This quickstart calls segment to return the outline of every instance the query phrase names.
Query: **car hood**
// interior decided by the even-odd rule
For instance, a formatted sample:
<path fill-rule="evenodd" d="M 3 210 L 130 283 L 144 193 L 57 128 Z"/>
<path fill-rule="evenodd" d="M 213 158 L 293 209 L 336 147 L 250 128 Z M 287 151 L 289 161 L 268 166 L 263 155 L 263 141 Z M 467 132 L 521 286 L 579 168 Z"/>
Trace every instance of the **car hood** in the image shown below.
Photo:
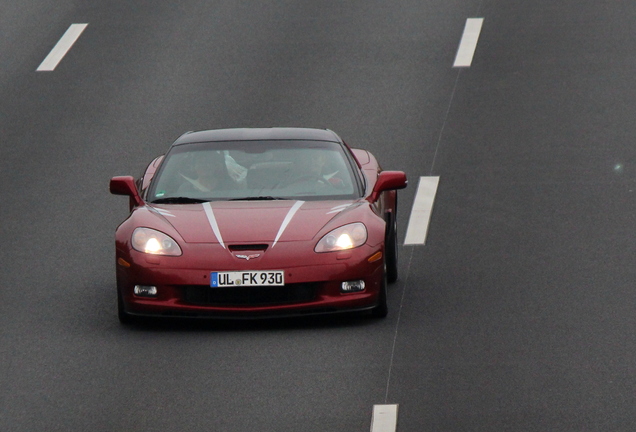
<path fill-rule="evenodd" d="M 313 239 L 324 226 L 343 212 L 362 205 L 359 201 L 295 201 L 281 200 L 279 201 L 220 201 L 201 204 L 175 205 L 155 205 L 150 208 L 175 228 L 187 243 L 219 243 L 224 245 L 234 243 L 272 243 L 294 241 L 307 241 Z"/>

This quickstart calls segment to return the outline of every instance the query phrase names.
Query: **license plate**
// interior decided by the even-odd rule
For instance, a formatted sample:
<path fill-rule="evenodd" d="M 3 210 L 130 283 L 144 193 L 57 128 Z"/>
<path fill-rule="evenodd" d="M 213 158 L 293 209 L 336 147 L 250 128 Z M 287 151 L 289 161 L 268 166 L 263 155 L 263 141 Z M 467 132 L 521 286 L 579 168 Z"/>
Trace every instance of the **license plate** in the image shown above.
<path fill-rule="evenodd" d="M 210 283 L 210 287 L 226 287 L 249 286 L 280 286 L 284 285 L 284 271 L 236 271 L 234 272 L 211 272 Z"/>

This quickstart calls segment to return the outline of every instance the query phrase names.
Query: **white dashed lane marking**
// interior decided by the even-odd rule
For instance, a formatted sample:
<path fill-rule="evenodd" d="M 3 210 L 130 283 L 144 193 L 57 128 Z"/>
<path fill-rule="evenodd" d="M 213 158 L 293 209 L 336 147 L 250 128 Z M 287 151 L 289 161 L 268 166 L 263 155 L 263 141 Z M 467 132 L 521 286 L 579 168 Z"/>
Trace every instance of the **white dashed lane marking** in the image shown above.
<path fill-rule="evenodd" d="M 397 427 L 397 420 L 398 404 L 384 404 L 382 405 L 374 405 L 370 432 L 395 432 Z"/>
<path fill-rule="evenodd" d="M 62 37 L 36 70 L 39 71 L 53 71 L 57 66 L 80 36 L 87 26 L 89 24 L 72 24 L 67 30 Z"/>
<path fill-rule="evenodd" d="M 480 34 L 484 18 L 467 18 L 461 41 L 458 49 L 453 67 L 470 67 Z"/>
<path fill-rule="evenodd" d="M 439 177 L 429 176 L 431 177 L 420 177 L 407 229 L 405 241 L 404 245 L 422 245 L 425 243 L 434 201 L 439 183 Z"/>

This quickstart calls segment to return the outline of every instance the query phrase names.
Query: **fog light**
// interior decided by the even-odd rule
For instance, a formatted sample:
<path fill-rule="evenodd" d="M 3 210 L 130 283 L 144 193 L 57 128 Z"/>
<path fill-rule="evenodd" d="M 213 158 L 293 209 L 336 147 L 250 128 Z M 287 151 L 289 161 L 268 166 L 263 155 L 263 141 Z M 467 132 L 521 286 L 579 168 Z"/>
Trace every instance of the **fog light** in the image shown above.
<path fill-rule="evenodd" d="M 350 281 L 342 282 L 341 287 L 341 292 L 348 293 L 363 291 L 365 288 L 365 282 L 362 280 L 359 280 L 355 281 Z"/>
<path fill-rule="evenodd" d="M 156 286 L 150 286 L 136 285 L 134 288 L 134 294 L 138 296 L 149 297 L 153 297 L 157 296 L 158 291 Z"/>

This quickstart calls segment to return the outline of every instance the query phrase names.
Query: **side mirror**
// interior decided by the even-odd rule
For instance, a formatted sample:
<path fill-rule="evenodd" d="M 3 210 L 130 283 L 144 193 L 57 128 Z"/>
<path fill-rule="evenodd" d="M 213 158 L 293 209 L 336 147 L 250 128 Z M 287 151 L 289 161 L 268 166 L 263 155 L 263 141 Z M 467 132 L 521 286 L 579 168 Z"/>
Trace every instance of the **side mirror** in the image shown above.
<path fill-rule="evenodd" d="M 382 171 L 378 176 L 376 183 L 371 194 L 367 199 L 371 202 L 376 202 L 381 192 L 389 190 L 403 189 L 407 187 L 408 181 L 405 173 L 401 171 Z"/>
<path fill-rule="evenodd" d="M 142 200 L 136 187 L 134 178 L 131 176 L 119 176 L 111 178 L 109 187 L 111 194 L 130 196 L 130 205 L 131 209 L 135 206 L 143 205 L 143 200 Z"/>

